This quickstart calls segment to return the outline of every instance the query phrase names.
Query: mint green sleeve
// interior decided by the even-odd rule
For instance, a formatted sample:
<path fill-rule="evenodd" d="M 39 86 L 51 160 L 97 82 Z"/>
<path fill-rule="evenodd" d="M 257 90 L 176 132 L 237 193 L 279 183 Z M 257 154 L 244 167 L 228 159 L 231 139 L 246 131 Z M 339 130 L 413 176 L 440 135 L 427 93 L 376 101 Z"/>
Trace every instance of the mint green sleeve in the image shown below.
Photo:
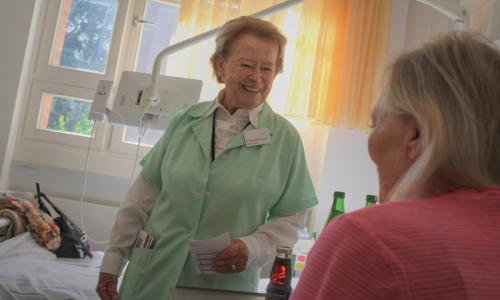
<path fill-rule="evenodd" d="M 141 175 L 144 180 L 161 191 L 162 187 L 162 180 L 161 169 L 164 157 L 170 142 L 172 134 L 174 134 L 175 130 L 178 126 L 183 114 L 179 113 L 173 118 L 168 127 L 160 139 L 153 147 L 145 156 L 140 162 L 140 164 L 142 167 Z"/>
<path fill-rule="evenodd" d="M 303 146 L 299 136 L 297 136 L 295 147 L 290 170 L 287 177 L 285 188 L 278 202 L 270 211 L 269 218 L 288 216 L 302 211 L 315 206 L 318 202 L 307 166 L 305 159 Z"/>

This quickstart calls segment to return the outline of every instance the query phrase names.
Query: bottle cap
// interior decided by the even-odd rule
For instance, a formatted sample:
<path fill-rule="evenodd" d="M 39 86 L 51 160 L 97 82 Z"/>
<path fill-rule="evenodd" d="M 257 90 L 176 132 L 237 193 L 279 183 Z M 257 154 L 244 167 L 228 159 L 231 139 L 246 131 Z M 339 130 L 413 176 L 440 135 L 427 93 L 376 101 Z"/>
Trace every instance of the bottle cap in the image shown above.
<path fill-rule="evenodd" d="M 290 256 L 292 253 L 292 248 L 287 246 L 278 246 L 276 249 L 276 253 L 279 254 L 287 254 L 285 255 Z"/>
<path fill-rule="evenodd" d="M 341 191 L 335 191 L 334 193 L 334 197 L 341 197 L 345 198 L 345 193 Z"/>

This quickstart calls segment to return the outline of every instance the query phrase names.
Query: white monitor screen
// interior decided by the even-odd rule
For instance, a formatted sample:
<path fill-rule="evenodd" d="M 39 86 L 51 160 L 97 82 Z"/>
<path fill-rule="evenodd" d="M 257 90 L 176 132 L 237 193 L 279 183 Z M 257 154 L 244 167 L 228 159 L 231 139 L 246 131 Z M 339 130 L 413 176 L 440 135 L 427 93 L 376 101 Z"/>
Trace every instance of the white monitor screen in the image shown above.
<path fill-rule="evenodd" d="M 178 111 L 199 101 L 202 85 L 202 80 L 167 76 L 160 76 L 158 83 L 158 103 L 153 106 L 148 106 L 148 99 L 150 95 L 151 74 L 126 71 L 123 72 L 117 89 L 114 94 L 111 112 L 108 116 L 109 122 L 121 125 L 129 125 L 139 127 L 141 124 L 141 120 L 145 112 L 154 115 L 153 119 L 149 120 L 147 127 L 153 129 L 165 129 L 173 117 Z"/>

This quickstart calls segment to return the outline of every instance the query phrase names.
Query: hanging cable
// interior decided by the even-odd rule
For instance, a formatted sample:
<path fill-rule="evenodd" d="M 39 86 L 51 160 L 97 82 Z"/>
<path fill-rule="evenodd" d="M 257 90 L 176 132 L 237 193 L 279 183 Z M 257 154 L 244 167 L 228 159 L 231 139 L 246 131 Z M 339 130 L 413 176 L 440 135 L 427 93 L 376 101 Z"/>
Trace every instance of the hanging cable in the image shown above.
<path fill-rule="evenodd" d="M 92 238 L 86 229 L 84 215 L 83 201 L 86 191 L 87 184 L 88 164 L 90 154 L 91 146 L 95 131 L 95 127 L 96 123 L 94 119 L 93 122 L 92 131 L 90 136 L 85 160 L 83 181 L 82 190 L 80 198 L 80 221 L 82 230 L 87 236 L 88 240 L 96 244 L 107 244 L 110 240 L 96 240 Z M 141 116 L 140 123 L 138 129 L 139 134 L 135 157 L 133 164 L 132 174 L 129 179 L 128 185 L 128 189 L 130 189 L 134 176 L 138 159 L 141 142 L 142 137 L 145 135 L 148 125 L 148 121 L 152 117 L 147 114 L 147 110 L 149 106 L 146 106 Z M 117 112 L 110 111 L 109 113 L 113 113 L 117 114 L 120 119 L 122 124 L 124 124 L 122 115 Z"/>
<path fill-rule="evenodd" d="M 148 123 L 149 119 L 145 120 L 146 117 L 151 118 L 147 114 L 147 110 L 150 106 L 146 106 L 143 112 L 141 117 L 140 122 L 138 129 L 139 136 L 138 139 L 138 143 L 136 148 L 136 152 L 131 175 L 129 179 L 128 186 L 129 190 L 131 186 L 133 181 L 136 168 L 140 149 L 141 141 L 142 137 L 145 135 L 148 125 Z"/>
<path fill-rule="evenodd" d="M 87 171 L 90 152 L 92 140 L 95 132 L 96 123 L 94 119 L 93 122 L 92 130 L 88 145 L 86 157 L 84 166 L 84 170 L 83 183 L 82 190 L 80 198 L 80 221 L 82 229 L 82 230 L 90 241 L 96 244 L 106 244 L 110 241 L 108 240 L 104 241 L 94 240 L 87 231 L 85 225 L 83 207 L 83 201 L 86 190 L 87 182 Z"/>

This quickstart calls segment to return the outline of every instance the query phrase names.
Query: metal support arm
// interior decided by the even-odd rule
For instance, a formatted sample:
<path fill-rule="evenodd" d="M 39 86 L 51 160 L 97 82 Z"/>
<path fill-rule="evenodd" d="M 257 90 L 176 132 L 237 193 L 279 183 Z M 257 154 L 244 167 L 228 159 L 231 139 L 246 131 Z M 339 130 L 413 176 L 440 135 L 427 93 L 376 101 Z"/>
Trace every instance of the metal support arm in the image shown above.
<path fill-rule="evenodd" d="M 161 51 L 157 56 L 155 60 L 152 73 L 151 84 L 151 92 L 150 96 L 148 100 L 149 105 L 156 105 L 158 100 L 158 84 L 160 73 L 160 68 L 161 64 L 165 57 L 171 54 L 181 50 L 194 44 L 207 39 L 211 37 L 216 35 L 220 27 L 218 27 L 213 29 L 175 44 L 168 47 Z M 305 0 L 288 0 L 283 2 L 260 11 L 251 15 L 251 16 L 256 17 L 264 17 L 285 9 L 296 4 L 303 2 Z"/>

